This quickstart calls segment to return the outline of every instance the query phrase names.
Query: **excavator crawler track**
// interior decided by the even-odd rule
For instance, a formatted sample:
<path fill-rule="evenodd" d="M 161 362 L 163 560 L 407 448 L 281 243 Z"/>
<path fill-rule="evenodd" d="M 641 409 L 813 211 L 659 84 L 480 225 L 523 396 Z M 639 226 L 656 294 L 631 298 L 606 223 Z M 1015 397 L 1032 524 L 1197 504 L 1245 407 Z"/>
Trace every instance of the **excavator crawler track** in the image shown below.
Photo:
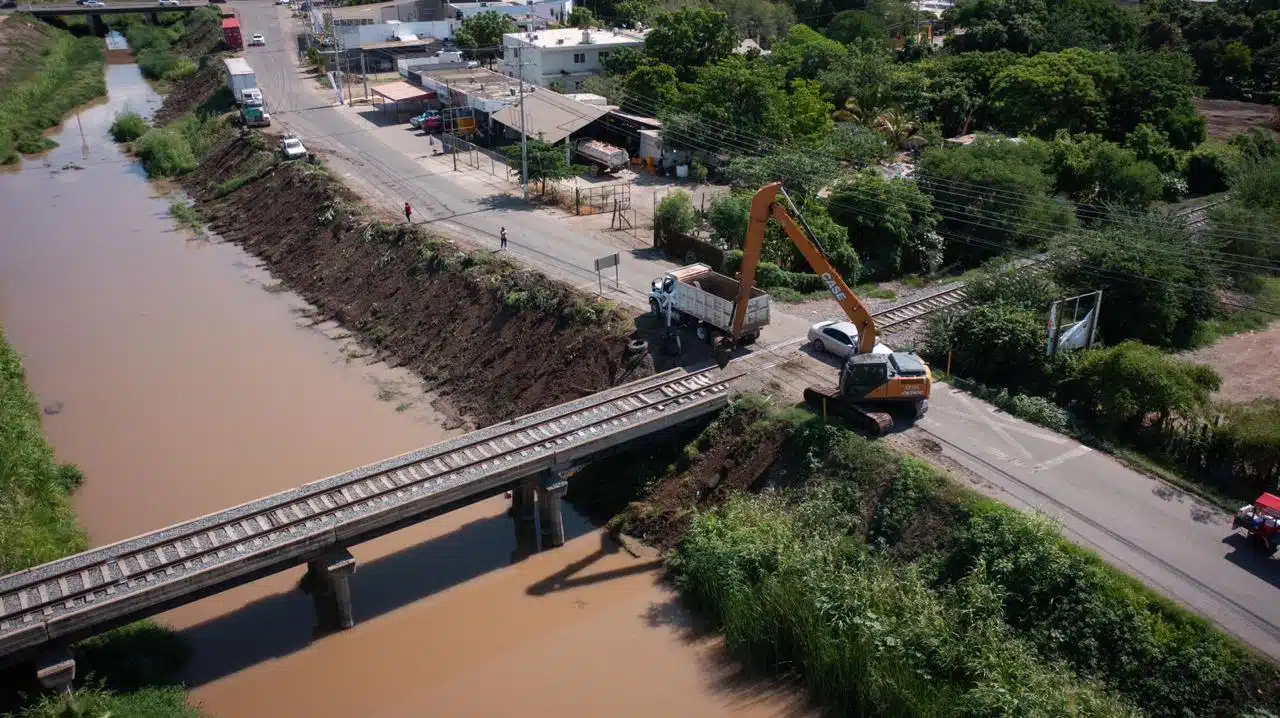
<path fill-rule="evenodd" d="M 804 392 L 805 402 L 816 411 L 828 416 L 839 416 L 854 426 L 858 431 L 874 437 L 883 436 L 893 428 L 894 420 L 890 414 L 882 411 L 872 411 L 843 399 L 831 390 L 815 387 L 807 387 Z"/>

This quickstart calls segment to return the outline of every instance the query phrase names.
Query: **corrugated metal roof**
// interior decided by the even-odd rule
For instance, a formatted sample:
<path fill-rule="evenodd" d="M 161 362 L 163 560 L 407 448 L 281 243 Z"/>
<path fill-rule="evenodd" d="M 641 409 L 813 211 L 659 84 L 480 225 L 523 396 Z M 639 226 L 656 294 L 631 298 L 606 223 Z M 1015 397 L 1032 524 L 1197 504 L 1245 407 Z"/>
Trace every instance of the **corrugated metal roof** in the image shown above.
<path fill-rule="evenodd" d="M 528 134 L 550 144 L 558 142 L 607 113 L 608 108 L 578 102 L 547 89 L 540 88 L 531 92 L 527 91 L 524 97 L 525 106 L 524 113 L 528 123 Z M 493 114 L 492 119 L 516 131 L 521 131 L 521 111 L 518 102 Z"/>

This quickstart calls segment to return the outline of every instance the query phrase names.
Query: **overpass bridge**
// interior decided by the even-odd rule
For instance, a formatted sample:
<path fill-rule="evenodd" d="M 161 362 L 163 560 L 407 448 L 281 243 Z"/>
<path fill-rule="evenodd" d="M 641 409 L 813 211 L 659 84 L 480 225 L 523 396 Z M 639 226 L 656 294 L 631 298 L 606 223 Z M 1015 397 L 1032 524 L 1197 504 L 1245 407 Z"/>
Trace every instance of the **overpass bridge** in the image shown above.
<path fill-rule="evenodd" d="M 41 684 L 53 690 L 70 686 L 76 671 L 69 647 L 76 641 L 307 562 L 307 580 L 321 623 L 344 628 L 354 625 L 348 580 L 357 565 L 346 548 L 511 489 L 516 516 L 533 520 L 552 545 L 564 543 L 560 501 L 567 486 L 561 475 L 565 470 L 626 443 L 706 415 L 724 406 L 729 399 L 728 383 L 747 372 L 730 369 L 672 370 L 466 434 L 445 442 L 113 544 L 0 578 L 0 664 L 34 660 Z"/>
<path fill-rule="evenodd" d="M 208 5 L 204 2 L 196 2 L 192 0 L 186 0 L 178 5 L 163 6 L 156 2 L 109 2 L 104 6 L 85 6 L 72 3 L 62 4 L 50 4 L 20 3 L 7 11 L 26 13 L 40 18 L 77 15 L 90 15 L 95 16 L 119 14 L 149 14 L 175 12 L 188 13 Z"/>

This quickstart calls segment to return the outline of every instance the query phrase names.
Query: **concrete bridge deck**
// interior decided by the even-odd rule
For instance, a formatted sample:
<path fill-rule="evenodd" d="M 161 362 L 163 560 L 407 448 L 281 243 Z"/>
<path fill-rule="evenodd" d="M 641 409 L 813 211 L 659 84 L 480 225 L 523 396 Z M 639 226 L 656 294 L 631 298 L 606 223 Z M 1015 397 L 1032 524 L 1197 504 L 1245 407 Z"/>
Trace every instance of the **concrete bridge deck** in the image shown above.
<path fill-rule="evenodd" d="M 534 490 L 555 511 L 541 522 L 559 521 L 558 501 L 565 485 L 556 474 L 616 446 L 713 412 L 729 402 L 728 382 L 743 374 L 730 370 L 670 371 L 476 431 L 439 444 L 127 540 L 0 578 L 0 663 L 42 657 L 41 679 L 51 688 L 68 684 L 75 671 L 66 648 L 75 641 L 306 562 L 318 574 L 327 578 L 344 627 L 352 624 L 346 577 L 355 567 L 346 548 L 519 485 L 515 509 L 535 504 Z"/>

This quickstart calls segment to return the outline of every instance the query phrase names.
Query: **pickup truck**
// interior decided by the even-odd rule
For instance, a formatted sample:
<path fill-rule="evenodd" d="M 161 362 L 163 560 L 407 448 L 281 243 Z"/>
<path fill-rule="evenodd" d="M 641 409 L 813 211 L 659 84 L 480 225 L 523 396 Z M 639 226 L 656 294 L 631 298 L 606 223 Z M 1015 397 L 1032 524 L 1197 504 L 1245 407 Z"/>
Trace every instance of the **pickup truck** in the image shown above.
<path fill-rule="evenodd" d="M 667 272 L 664 276 L 653 280 L 649 300 L 651 312 L 663 319 L 669 311 L 671 323 L 693 328 L 699 339 L 713 345 L 719 336 L 729 335 L 732 327 L 733 308 L 739 289 L 738 281 L 714 271 L 706 264 L 698 263 Z M 747 305 L 746 319 L 739 344 L 752 344 L 770 320 L 770 296 L 754 286 Z"/>

